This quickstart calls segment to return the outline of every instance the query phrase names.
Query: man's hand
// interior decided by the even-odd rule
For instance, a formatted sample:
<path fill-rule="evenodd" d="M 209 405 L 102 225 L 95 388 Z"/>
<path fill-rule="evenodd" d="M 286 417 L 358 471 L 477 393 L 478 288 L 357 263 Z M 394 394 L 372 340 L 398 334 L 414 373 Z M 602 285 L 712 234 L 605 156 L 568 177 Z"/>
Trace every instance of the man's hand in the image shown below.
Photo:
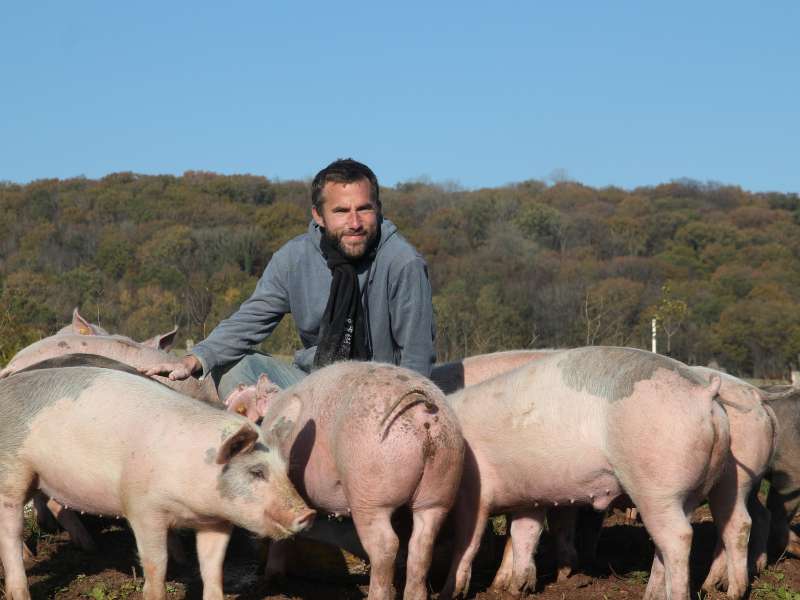
<path fill-rule="evenodd" d="M 150 377 L 157 375 L 167 376 L 171 380 L 182 380 L 187 378 L 201 369 L 201 365 L 198 359 L 192 355 L 188 355 L 183 357 L 180 361 L 160 363 L 149 367 L 140 368 L 139 371 L 143 374 Z"/>

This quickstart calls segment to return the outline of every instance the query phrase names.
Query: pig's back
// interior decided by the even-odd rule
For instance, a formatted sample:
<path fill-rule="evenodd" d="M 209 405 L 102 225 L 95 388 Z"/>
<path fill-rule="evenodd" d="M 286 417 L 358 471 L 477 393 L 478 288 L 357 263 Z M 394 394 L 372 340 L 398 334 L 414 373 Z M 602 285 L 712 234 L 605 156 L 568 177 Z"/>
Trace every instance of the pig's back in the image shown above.
<path fill-rule="evenodd" d="M 106 357 L 138 369 L 174 360 L 173 355 L 159 349 L 147 347 L 124 336 L 110 335 L 95 335 L 61 334 L 40 340 L 23 349 L 9 361 L 8 365 L 0 372 L 0 380 L 40 362 L 70 354 L 90 354 Z M 209 403 L 218 403 L 219 399 L 210 379 L 202 381 L 192 377 L 182 380 L 171 381 L 167 378 L 159 378 L 164 384 L 181 393 Z"/>
<path fill-rule="evenodd" d="M 193 423 L 211 420 L 221 411 L 182 395 L 141 375 L 95 367 L 66 367 L 21 372 L 0 382 L 0 406 L 1 416 L 0 431 L 5 439 L 19 437 L 18 442 L 37 431 L 37 448 L 51 450 L 68 443 L 70 447 L 100 447 L 109 450 L 115 446 L 130 446 L 130 440 L 142 440 L 165 432 L 169 428 L 178 428 L 173 435 Z"/>

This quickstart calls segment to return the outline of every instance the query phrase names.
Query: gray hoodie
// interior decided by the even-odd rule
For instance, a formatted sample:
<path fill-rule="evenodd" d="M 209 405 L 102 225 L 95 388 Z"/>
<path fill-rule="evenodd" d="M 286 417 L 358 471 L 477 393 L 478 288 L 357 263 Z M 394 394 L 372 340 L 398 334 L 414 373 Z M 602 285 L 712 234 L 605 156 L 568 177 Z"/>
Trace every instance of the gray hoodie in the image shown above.
<path fill-rule="evenodd" d="M 295 362 L 302 370 L 310 371 L 313 361 L 320 322 L 328 300 L 332 276 L 320 249 L 321 230 L 312 219 L 307 232 L 289 241 L 274 254 L 252 294 L 231 317 L 221 322 L 206 339 L 193 347 L 191 352 L 201 361 L 204 376 L 214 368 L 234 363 L 250 352 L 272 332 L 286 313 L 292 313 L 304 349 L 295 353 Z M 431 288 L 424 259 L 398 232 L 394 224 L 383 218 L 381 226 L 381 236 L 375 260 L 359 270 L 358 277 L 373 356 L 373 360 L 401 365 L 428 376 L 434 360 L 434 329 Z"/>

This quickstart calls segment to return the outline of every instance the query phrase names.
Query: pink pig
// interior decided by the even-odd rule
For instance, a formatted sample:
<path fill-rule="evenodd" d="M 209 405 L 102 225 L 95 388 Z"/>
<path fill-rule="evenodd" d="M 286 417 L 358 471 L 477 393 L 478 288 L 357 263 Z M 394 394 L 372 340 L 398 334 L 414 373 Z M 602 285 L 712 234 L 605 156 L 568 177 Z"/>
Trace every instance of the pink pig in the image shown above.
<path fill-rule="evenodd" d="M 774 411 L 764 402 L 759 389 L 733 376 L 705 367 L 691 367 L 692 371 L 698 374 L 706 381 L 721 378 L 720 399 L 728 408 L 727 412 L 730 424 L 731 452 L 722 476 L 709 493 L 709 504 L 719 535 L 714 558 L 710 571 L 702 587 L 710 593 L 717 587 L 725 587 L 729 598 L 737 599 L 743 597 L 747 590 L 749 579 L 748 556 L 748 538 L 750 543 L 753 571 L 760 572 L 766 565 L 770 515 L 756 497 L 763 477 L 767 470 L 776 446 L 778 429 Z"/>
<path fill-rule="evenodd" d="M 458 424 L 441 391 L 427 379 L 410 370 L 382 363 L 342 362 L 318 370 L 283 392 L 262 376 L 258 383 L 255 398 L 256 412 L 264 415 L 261 429 L 278 440 L 290 466 L 289 477 L 310 505 L 328 513 L 351 515 L 361 542 L 370 560 L 371 568 L 369 600 L 391 598 L 394 565 L 399 543 L 391 524 L 392 513 L 400 506 L 409 505 L 413 516 L 413 529 L 409 544 L 404 599 L 427 598 L 426 578 L 436 536 L 455 499 L 462 468 L 464 445 Z M 228 410 L 235 410 L 241 403 L 233 398 Z"/>
<path fill-rule="evenodd" d="M 454 559 L 441 598 L 467 594 L 471 568 L 489 514 L 510 513 L 511 548 L 493 584 L 493 589 L 517 595 L 535 587 L 536 573 L 533 558 L 549 507 L 587 504 L 601 511 L 618 495 L 627 492 L 635 503 L 657 548 L 645 597 L 689 598 L 688 559 L 692 530 L 687 517 L 722 474 L 730 449 L 730 430 L 726 413 L 715 399 L 721 383 L 717 376 L 708 383 L 681 363 L 656 354 L 629 348 L 588 347 L 553 353 L 447 397 L 458 418 L 467 446 L 461 487 L 455 508 L 456 534 Z"/>
<path fill-rule="evenodd" d="M 45 338 L 30 345 L 18 352 L 0 373 L 0 379 L 7 377 L 27 367 L 51 358 L 77 353 L 103 356 L 131 366 L 138 369 L 147 367 L 172 360 L 172 356 L 162 350 L 144 345 L 124 336 L 110 335 L 88 335 L 69 333 L 64 333 Z M 156 375 L 155 379 L 183 394 L 205 402 L 220 404 L 218 394 L 211 378 L 206 378 L 201 381 L 193 377 L 178 381 L 174 381 Z"/>
<path fill-rule="evenodd" d="M 769 514 L 755 496 L 774 449 L 777 432 L 777 424 L 773 410 L 763 402 L 760 390 L 735 377 L 702 367 L 690 367 L 694 372 L 709 381 L 715 375 L 721 378 L 720 400 L 726 406 L 730 424 L 731 453 L 723 475 L 709 493 L 709 502 L 720 534 L 712 567 L 702 587 L 709 592 L 717 587 L 726 587 L 729 598 L 741 598 L 747 590 L 749 572 L 747 546 L 741 543 L 748 538 L 752 519 L 751 566 L 758 573 L 765 567 Z M 460 361 L 434 367 L 430 378 L 444 389 L 462 389 L 518 367 L 523 364 L 549 356 L 559 350 L 516 350 L 468 357 Z M 559 519 L 548 518 L 556 536 L 556 546 L 558 551 L 559 577 L 568 574 L 576 556 L 574 546 L 566 539 L 571 537 L 574 517 L 562 514 L 571 510 L 559 507 Z M 511 569 L 511 543 L 509 539 L 501 571 L 501 577 L 508 577 L 504 572 Z"/>
<path fill-rule="evenodd" d="M 165 599 L 166 545 L 168 527 L 190 527 L 196 529 L 198 554 L 206 599 L 222 599 L 222 565 L 232 525 L 238 525 L 262 536 L 284 537 L 309 527 L 315 513 L 307 507 L 289 481 L 285 461 L 269 439 L 246 419 L 195 401 L 141 375 L 92 367 L 70 367 L 31 370 L 0 381 L 0 410 L 5 417 L 0 421 L 0 553 L 5 573 L 6 597 L 15 600 L 30 599 L 22 559 L 22 508 L 36 487 L 62 504 L 96 514 L 126 516 L 134 532 L 145 575 L 144 597 L 149 600 Z"/>

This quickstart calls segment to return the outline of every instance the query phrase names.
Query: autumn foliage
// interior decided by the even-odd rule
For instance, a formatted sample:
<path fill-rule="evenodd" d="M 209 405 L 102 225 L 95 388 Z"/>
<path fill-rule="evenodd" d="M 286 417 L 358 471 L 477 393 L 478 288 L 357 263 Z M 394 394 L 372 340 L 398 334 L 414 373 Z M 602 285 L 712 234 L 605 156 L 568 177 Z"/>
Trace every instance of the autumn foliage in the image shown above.
<path fill-rule="evenodd" d="M 659 350 L 691 363 L 715 362 L 740 375 L 780 377 L 797 363 L 800 346 L 800 198 L 796 194 L 750 193 L 737 187 L 682 181 L 631 190 L 592 188 L 573 182 L 528 181 L 497 188 L 469 191 L 453 186 L 414 181 L 381 190 L 385 213 L 427 258 L 434 291 L 439 361 L 500 349 L 608 344 L 650 348 L 650 319 L 659 319 Z M 101 179 L 39 180 L 26 185 L 0 183 L 0 365 L 25 345 L 62 327 L 76 305 L 94 322 L 141 340 L 180 325 L 180 341 L 201 339 L 249 295 L 272 253 L 283 243 L 306 229 L 309 218 L 308 182 L 278 182 L 255 176 L 188 172 L 179 177 L 116 173 Z M 263 349 L 287 354 L 299 344 L 288 318 Z"/>

